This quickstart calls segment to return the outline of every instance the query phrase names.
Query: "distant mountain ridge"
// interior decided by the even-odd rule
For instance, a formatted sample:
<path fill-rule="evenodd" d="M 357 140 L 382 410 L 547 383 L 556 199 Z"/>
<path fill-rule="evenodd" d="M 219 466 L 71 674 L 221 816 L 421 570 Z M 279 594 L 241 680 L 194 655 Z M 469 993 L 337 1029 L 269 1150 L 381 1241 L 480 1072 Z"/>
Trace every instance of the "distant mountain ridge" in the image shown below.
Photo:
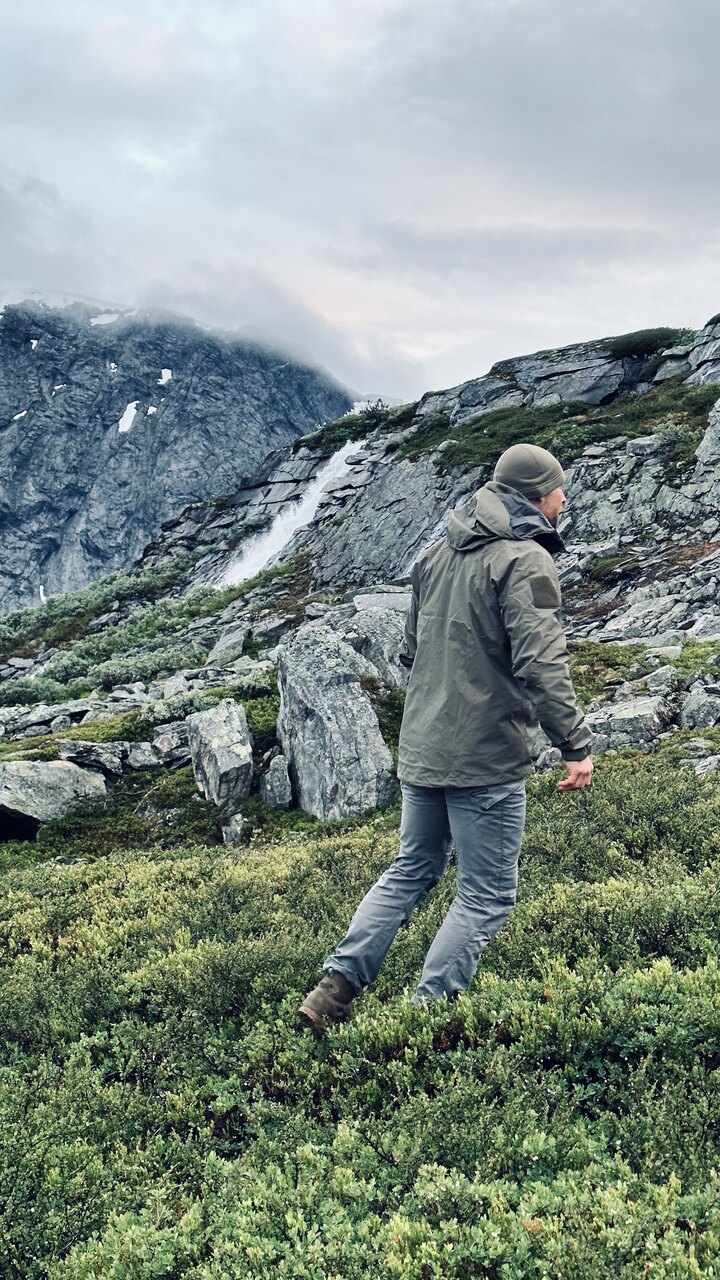
<path fill-rule="evenodd" d="M 78 301 L 58 309 L 33 300 L 4 306 L 0 319 L 0 613 L 39 602 L 42 590 L 49 595 L 83 586 L 100 575 L 131 563 L 167 520 L 191 503 L 232 491 L 272 451 L 345 412 L 353 401 L 349 393 L 326 374 L 264 347 L 201 328 L 178 317 L 133 311 L 115 311 Z"/>

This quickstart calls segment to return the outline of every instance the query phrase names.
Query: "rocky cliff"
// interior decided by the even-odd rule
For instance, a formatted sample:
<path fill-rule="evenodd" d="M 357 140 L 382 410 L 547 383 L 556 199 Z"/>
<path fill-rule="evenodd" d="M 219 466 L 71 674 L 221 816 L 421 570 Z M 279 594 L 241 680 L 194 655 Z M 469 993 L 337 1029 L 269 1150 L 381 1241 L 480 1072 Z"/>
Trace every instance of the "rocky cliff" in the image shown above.
<path fill-rule="evenodd" d="M 267 455 L 259 468 L 227 496 L 192 504 L 170 520 L 133 569 L 0 624 L 0 813 L 6 812 L 6 831 L 36 830 L 40 820 L 28 789 L 27 760 L 99 771 L 111 786 L 124 774 L 193 765 L 202 793 L 216 795 L 224 839 L 242 840 L 247 806 L 258 795 L 267 806 L 298 806 L 324 821 L 387 806 L 396 792 L 393 759 L 407 671 L 396 661 L 407 603 L 406 572 L 420 549 L 441 533 L 449 511 L 489 478 L 498 453 L 516 440 L 534 440 L 555 450 L 565 463 L 569 501 L 561 526 L 567 549 L 558 559 L 576 679 L 592 725 L 597 754 L 628 747 L 652 753 L 670 739 L 686 743 L 687 761 L 701 773 L 718 764 L 720 633 L 720 321 L 691 336 L 656 331 L 506 362 L 481 379 L 394 409 L 373 408 L 343 417 Z M 534 746 L 539 769 L 554 767 L 558 755 L 540 733 Z M 54 785 L 78 795 L 76 775 L 67 769 L 53 772 Z M 498 406 L 497 379 L 504 380 L 506 401 Z"/>
<path fill-rule="evenodd" d="M 206 331 L 178 318 L 104 311 L 78 303 L 57 310 L 35 302 L 7 306 L 0 316 L 0 535 L 3 553 L 0 568 L 0 613 L 39 601 L 41 586 L 48 595 L 81 587 L 102 573 L 131 564 L 166 519 L 190 503 L 230 492 L 259 465 L 268 452 L 333 418 L 350 406 L 348 394 L 328 377 L 270 350 Z"/>

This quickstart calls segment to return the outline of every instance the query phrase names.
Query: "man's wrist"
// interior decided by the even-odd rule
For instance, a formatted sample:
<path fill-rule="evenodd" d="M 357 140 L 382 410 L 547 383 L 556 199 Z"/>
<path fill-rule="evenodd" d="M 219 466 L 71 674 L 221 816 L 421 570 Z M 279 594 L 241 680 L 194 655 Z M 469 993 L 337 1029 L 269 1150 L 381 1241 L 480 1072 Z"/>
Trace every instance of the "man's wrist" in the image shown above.
<path fill-rule="evenodd" d="M 569 748 L 561 750 L 561 754 L 564 761 L 571 762 L 578 762 L 586 759 L 590 757 L 591 751 L 589 747 L 582 747 L 584 748 L 572 749 Z"/>

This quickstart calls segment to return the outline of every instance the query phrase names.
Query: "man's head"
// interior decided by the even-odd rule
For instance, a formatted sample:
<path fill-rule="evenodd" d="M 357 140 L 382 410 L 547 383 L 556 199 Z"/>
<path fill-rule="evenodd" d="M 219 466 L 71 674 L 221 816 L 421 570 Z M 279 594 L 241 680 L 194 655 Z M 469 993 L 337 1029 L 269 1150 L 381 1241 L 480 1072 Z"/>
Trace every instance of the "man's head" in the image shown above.
<path fill-rule="evenodd" d="M 518 444 L 512 446 L 503 453 L 496 464 L 493 479 L 517 491 L 539 509 L 553 527 L 557 527 L 560 512 L 566 498 L 562 486 L 566 479 L 561 465 L 553 455 L 542 447 L 530 444 Z"/>

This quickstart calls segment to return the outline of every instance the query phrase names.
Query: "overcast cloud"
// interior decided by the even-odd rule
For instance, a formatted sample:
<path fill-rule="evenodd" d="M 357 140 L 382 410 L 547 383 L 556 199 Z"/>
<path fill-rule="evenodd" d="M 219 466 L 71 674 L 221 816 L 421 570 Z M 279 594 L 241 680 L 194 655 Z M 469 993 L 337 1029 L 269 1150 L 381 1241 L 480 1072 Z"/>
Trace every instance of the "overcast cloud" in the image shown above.
<path fill-rule="evenodd" d="M 716 71 L 720 8 L 710 0 L 434 0 L 203 0 L 142 0 L 29 0 L 5 13 L 0 55 L 0 290 L 80 293 L 122 304 L 169 307 L 205 323 L 268 339 L 325 367 L 356 390 L 407 398 L 481 374 L 496 359 L 568 342 L 662 324 L 699 326 L 720 308 L 720 257 Z"/>

